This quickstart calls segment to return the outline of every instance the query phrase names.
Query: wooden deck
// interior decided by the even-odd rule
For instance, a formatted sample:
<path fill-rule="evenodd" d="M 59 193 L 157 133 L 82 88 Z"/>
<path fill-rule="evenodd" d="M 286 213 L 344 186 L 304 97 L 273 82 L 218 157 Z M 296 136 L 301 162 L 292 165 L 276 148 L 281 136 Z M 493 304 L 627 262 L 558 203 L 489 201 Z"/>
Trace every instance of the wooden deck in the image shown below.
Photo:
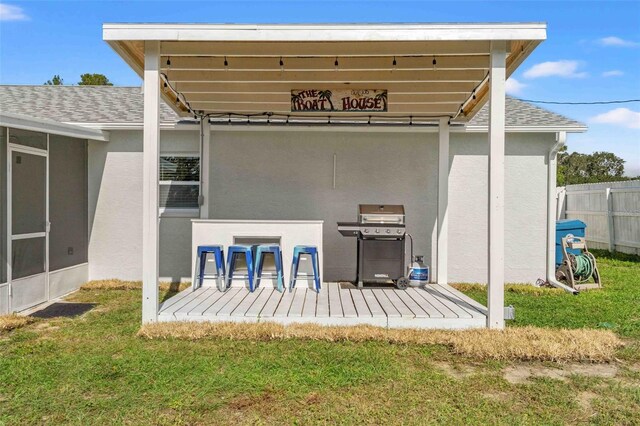
<path fill-rule="evenodd" d="M 297 288 L 292 292 L 281 293 L 270 287 L 259 288 L 251 294 L 246 288 L 231 288 L 225 292 L 220 292 L 214 287 L 203 287 L 194 291 L 190 288 L 175 295 L 162 303 L 159 312 L 159 322 L 190 321 L 275 322 L 284 324 L 299 323 L 316 323 L 322 325 L 349 325 L 366 324 L 384 327 L 439 328 L 456 329 L 486 327 L 486 308 L 448 285 L 431 284 L 423 288 L 411 288 L 404 290 L 385 288 L 358 289 L 336 283 L 324 283 L 320 294 L 306 287 Z"/>

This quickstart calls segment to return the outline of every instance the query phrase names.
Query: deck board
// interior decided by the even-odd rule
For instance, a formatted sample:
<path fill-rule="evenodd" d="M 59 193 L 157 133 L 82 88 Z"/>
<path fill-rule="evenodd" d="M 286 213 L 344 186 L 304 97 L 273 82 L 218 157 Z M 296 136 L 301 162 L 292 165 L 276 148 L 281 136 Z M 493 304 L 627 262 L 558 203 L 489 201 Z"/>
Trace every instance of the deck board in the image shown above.
<path fill-rule="evenodd" d="M 400 298 L 393 289 L 384 289 L 384 293 L 385 295 L 393 305 L 399 313 L 401 317 L 406 318 L 414 318 L 415 314 L 411 310 Z"/>
<path fill-rule="evenodd" d="M 266 306 L 269 299 L 272 295 L 272 293 L 277 292 L 275 289 L 271 288 L 265 287 L 248 310 L 245 312 L 245 316 L 250 317 L 258 317 L 261 312 Z"/>
<path fill-rule="evenodd" d="M 329 299 L 329 313 L 330 317 L 343 317 L 343 308 L 342 303 L 340 297 L 340 284 L 336 285 L 326 286 L 328 287 L 327 291 Z"/>
<path fill-rule="evenodd" d="M 443 295 L 431 286 L 427 286 L 423 289 L 418 290 L 416 289 L 410 289 L 414 290 L 415 294 L 421 294 L 424 298 L 428 294 L 433 297 L 437 303 L 439 303 L 447 308 L 456 314 L 460 318 L 470 318 L 473 316 L 464 309 Z M 431 303 L 435 306 L 434 302 Z M 430 301 L 433 299 L 429 299 Z"/>
<path fill-rule="evenodd" d="M 400 299 L 414 314 L 415 318 L 423 318 L 438 317 L 435 314 L 432 316 L 422 307 L 405 291 L 394 291 L 395 293 Z"/>
<path fill-rule="evenodd" d="M 245 316 L 247 312 L 254 303 L 263 292 L 266 289 L 262 288 L 257 288 L 254 292 L 250 292 L 242 301 L 241 303 L 237 305 L 235 309 L 230 313 L 233 316 Z"/>
<path fill-rule="evenodd" d="M 302 316 L 302 312 L 305 300 L 305 296 L 308 289 L 303 287 L 294 289 L 294 297 L 290 307 L 288 317 L 298 317 Z"/>
<path fill-rule="evenodd" d="M 316 310 L 315 317 L 328 317 L 330 312 L 329 307 L 329 292 L 327 288 L 324 289 L 319 292 L 321 293 L 317 293 L 317 299 Z M 334 285 L 330 287 L 335 287 Z"/>
<path fill-rule="evenodd" d="M 346 318 L 357 318 L 358 314 L 354 305 L 350 290 L 348 289 L 343 289 L 339 289 L 340 298 L 340 302 L 343 312 L 343 316 Z"/>
<path fill-rule="evenodd" d="M 358 317 L 368 317 L 373 316 L 367 305 L 363 295 L 362 290 L 355 289 L 351 289 L 350 291 L 357 314 Z"/>
<path fill-rule="evenodd" d="M 273 291 L 267 300 L 264 306 L 259 313 L 259 317 L 273 317 L 277 308 L 281 301 L 283 294 L 287 292 L 285 289 L 282 293 L 274 289 Z"/>
<path fill-rule="evenodd" d="M 192 309 L 188 314 L 190 316 L 202 316 L 204 312 L 214 304 L 218 300 L 222 297 L 225 293 L 218 291 L 212 291 L 207 298 L 201 303 Z"/>
<path fill-rule="evenodd" d="M 243 289 L 239 287 L 237 288 L 231 288 L 226 291 L 222 296 L 205 311 L 204 310 L 203 315 L 209 316 L 210 315 L 217 315 L 218 311 L 223 307 L 237 294 Z"/>
<path fill-rule="evenodd" d="M 177 315 L 182 314 L 186 315 L 190 312 L 200 304 L 210 297 L 214 292 L 213 288 L 205 288 L 204 291 L 200 292 L 194 297 L 188 298 L 191 300 L 182 306 L 173 313 Z"/>
<path fill-rule="evenodd" d="M 284 291 L 281 298 L 276 310 L 273 315 L 275 317 L 287 317 L 289 313 L 289 310 L 293 300 L 295 293 L 288 291 Z"/>
<path fill-rule="evenodd" d="M 302 311 L 302 316 L 307 317 L 316 317 L 317 297 L 318 293 L 315 292 L 315 290 L 307 289 L 306 291 L 303 310 Z"/>
<path fill-rule="evenodd" d="M 250 298 L 254 293 L 247 291 L 239 291 L 230 299 L 228 303 L 223 306 L 216 314 L 216 316 L 230 316 L 233 311 L 247 298 Z"/>
<path fill-rule="evenodd" d="M 372 290 L 370 289 L 362 289 L 361 292 L 370 311 L 373 316 L 386 316 L 385 311 L 380 304 L 376 298 Z"/>
<path fill-rule="evenodd" d="M 384 313 L 388 317 L 401 317 L 401 315 L 397 308 L 393 304 L 387 296 L 385 292 L 381 291 L 376 292 L 372 292 L 373 297 L 375 297 L 382 308 Z"/>
<path fill-rule="evenodd" d="M 405 290 L 389 288 L 340 288 L 339 283 L 325 283 L 320 293 L 316 293 L 313 289 L 300 286 L 292 292 L 280 292 L 268 286 L 256 289 L 253 293 L 242 287 L 234 287 L 223 293 L 215 287 L 203 287 L 194 291 L 188 289 L 166 300 L 161 306 L 159 312 L 159 321 L 236 321 L 241 322 L 272 321 L 284 324 L 299 322 L 326 325 L 344 325 L 367 324 L 385 327 L 440 328 L 457 328 L 484 327 L 486 323 L 486 308 L 450 286 L 444 285 L 430 285 L 425 288 L 412 288 Z"/>

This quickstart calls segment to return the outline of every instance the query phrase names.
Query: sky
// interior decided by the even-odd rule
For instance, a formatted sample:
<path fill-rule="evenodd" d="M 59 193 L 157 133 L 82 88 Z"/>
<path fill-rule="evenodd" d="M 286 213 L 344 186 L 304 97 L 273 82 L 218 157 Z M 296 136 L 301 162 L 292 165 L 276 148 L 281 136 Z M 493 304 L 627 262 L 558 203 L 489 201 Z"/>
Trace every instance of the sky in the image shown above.
<path fill-rule="evenodd" d="M 562 102 L 583 102 L 640 99 L 640 1 L 446 1 L 310 1 L 305 0 L 223 1 L 14 1 L 0 0 L 0 84 L 41 84 L 58 73 L 66 84 L 76 84 L 83 73 L 103 73 L 116 85 L 141 85 L 140 79 L 102 40 L 102 23 L 111 22 L 271 23 L 345 23 L 488 22 L 547 22 L 547 38 L 508 80 L 508 93 L 523 99 Z M 590 129 L 584 134 L 569 134 L 567 140 L 568 150 L 580 152 L 609 151 L 623 158 L 627 176 L 640 176 L 640 102 L 599 105 L 539 105 L 586 124 Z"/>

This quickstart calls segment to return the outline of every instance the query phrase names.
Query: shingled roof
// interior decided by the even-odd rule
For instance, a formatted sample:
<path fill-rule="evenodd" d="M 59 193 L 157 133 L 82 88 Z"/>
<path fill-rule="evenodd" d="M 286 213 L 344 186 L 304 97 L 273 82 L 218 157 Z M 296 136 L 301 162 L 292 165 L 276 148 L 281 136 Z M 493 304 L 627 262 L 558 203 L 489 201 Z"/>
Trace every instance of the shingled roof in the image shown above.
<path fill-rule="evenodd" d="M 25 86 L 4 85 L 0 87 L 0 111 L 36 118 L 49 119 L 65 123 L 90 124 L 141 124 L 143 120 L 143 95 L 141 87 L 95 86 Z M 518 99 L 507 97 L 506 108 L 506 127 L 549 128 L 586 128 L 584 124 Z M 485 127 L 488 122 L 488 105 L 485 105 L 467 125 L 471 127 Z M 169 106 L 161 102 L 160 116 L 163 123 L 176 123 L 180 118 Z"/>

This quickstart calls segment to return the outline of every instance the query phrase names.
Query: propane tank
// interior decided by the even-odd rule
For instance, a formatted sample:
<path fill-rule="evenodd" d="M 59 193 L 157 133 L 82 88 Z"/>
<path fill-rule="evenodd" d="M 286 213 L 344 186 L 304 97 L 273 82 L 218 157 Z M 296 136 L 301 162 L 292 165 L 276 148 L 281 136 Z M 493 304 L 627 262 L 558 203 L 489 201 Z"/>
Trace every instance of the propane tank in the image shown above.
<path fill-rule="evenodd" d="M 417 287 L 425 285 L 429 282 L 429 267 L 424 264 L 422 255 L 416 255 L 413 260 L 409 268 L 409 272 L 408 274 L 411 286 Z"/>

